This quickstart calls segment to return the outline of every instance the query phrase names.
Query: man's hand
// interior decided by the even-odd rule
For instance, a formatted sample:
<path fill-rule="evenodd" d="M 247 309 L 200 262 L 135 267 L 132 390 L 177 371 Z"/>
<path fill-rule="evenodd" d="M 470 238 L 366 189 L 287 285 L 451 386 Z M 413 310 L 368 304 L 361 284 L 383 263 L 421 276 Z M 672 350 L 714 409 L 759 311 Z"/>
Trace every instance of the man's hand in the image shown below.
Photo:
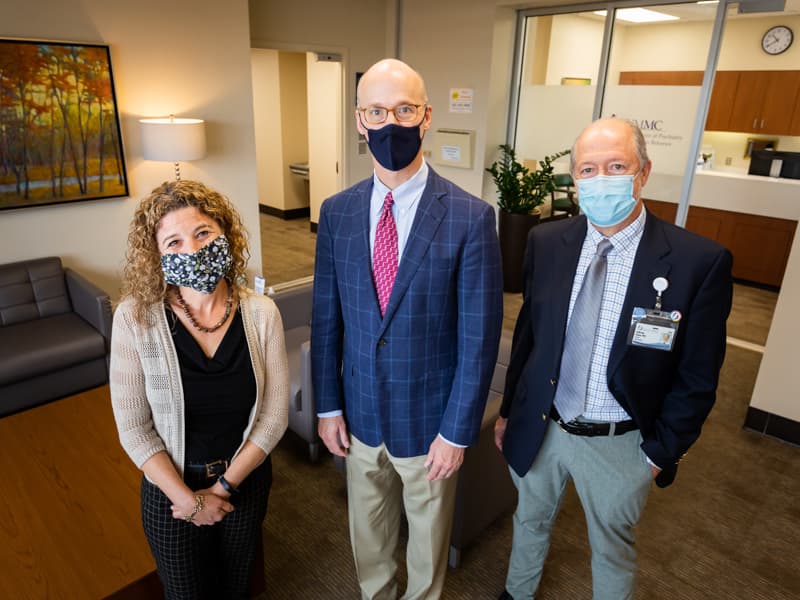
<path fill-rule="evenodd" d="M 508 419 L 502 417 L 498 417 L 495 424 L 494 429 L 494 439 L 496 447 L 502 452 L 503 446 L 503 441 L 507 425 Z"/>
<path fill-rule="evenodd" d="M 437 436 L 431 444 L 424 466 L 429 469 L 427 480 L 432 481 L 446 479 L 453 475 L 460 467 L 463 461 L 464 453 L 464 448 L 460 448 L 452 445 L 444 441 L 441 437 Z"/>
<path fill-rule="evenodd" d="M 332 454 L 346 458 L 346 452 L 350 445 L 349 438 L 345 422 L 343 416 L 339 416 L 319 418 L 318 427 L 318 433 L 325 445 Z"/>
<path fill-rule="evenodd" d="M 653 479 L 654 479 L 660 474 L 661 470 L 660 468 L 652 465 L 650 465 L 650 466 L 652 473 Z"/>

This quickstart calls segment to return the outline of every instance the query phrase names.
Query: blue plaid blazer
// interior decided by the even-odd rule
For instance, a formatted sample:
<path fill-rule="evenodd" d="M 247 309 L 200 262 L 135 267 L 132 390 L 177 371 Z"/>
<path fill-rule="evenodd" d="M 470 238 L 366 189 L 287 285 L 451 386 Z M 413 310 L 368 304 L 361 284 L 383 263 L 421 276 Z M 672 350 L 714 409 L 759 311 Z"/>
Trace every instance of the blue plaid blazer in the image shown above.
<path fill-rule="evenodd" d="M 473 444 L 477 439 L 497 354 L 502 322 L 502 275 L 493 208 L 439 176 L 431 168 L 404 251 L 385 316 L 381 317 L 371 270 L 369 236 L 369 213 L 372 177 L 326 200 L 321 207 L 317 236 L 311 340 L 312 374 L 317 413 L 343 409 L 350 433 L 373 448 L 384 442 L 389 452 L 396 457 L 424 456 L 437 434 L 463 446 Z"/>

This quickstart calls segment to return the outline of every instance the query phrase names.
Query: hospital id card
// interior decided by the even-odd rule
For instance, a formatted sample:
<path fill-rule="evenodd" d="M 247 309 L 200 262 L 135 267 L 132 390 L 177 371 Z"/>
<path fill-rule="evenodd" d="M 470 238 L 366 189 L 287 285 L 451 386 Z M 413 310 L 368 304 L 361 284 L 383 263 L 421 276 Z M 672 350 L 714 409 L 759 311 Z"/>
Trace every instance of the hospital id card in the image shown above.
<path fill-rule="evenodd" d="M 668 312 L 654 309 L 647 309 L 637 306 L 633 310 L 627 344 L 665 351 L 672 351 L 681 316 L 679 311 Z"/>

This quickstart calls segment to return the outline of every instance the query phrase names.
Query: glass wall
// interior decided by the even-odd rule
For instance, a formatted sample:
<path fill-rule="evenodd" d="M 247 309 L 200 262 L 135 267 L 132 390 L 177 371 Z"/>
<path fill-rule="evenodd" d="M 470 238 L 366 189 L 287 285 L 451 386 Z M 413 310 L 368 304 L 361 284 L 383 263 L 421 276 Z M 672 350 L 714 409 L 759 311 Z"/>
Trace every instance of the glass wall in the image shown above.
<path fill-rule="evenodd" d="M 735 176 L 748 174 L 751 150 L 765 147 L 794 152 L 800 150 L 800 64 L 797 60 L 798 48 L 770 50 L 761 46 L 778 43 L 769 36 L 776 26 L 800 32 L 800 0 L 789 0 L 783 12 L 752 13 L 758 3 L 752 0 L 741 15 L 738 2 L 722 2 L 709 1 L 654 4 L 609 3 L 606 10 L 533 9 L 519 13 L 516 74 L 508 139 L 521 159 L 536 160 L 569 147 L 583 127 L 595 118 L 616 115 L 637 121 L 646 138 L 654 169 L 645 191 L 645 198 L 679 206 L 660 207 L 654 202 L 652 209 L 663 217 L 684 224 L 689 201 L 720 209 L 732 209 L 712 202 L 720 180 L 701 180 L 695 176 Z M 558 162 L 556 172 L 568 170 L 568 159 Z M 692 192 L 696 180 L 701 188 Z"/>
<path fill-rule="evenodd" d="M 644 195 L 663 202 L 678 203 L 681 197 L 682 185 L 688 159 L 693 152 L 693 133 L 700 103 L 704 73 L 708 57 L 717 5 L 691 3 L 619 9 L 615 12 L 604 93 L 601 102 L 600 117 L 621 116 L 635 121 L 643 132 L 653 167 Z"/>
<path fill-rule="evenodd" d="M 519 98 L 514 145 L 521 160 L 531 162 L 570 148 L 578 133 L 592 120 L 603 41 L 604 19 L 588 13 L 575 13 L 526 17 L 524 27 L 524 48 L 518 88 Z M 555 163 L 555 173 L 569 172 L 569 158 L 565 157 Z M 543 217 L 549 216 L 549 207 L 545 205 Z"/>

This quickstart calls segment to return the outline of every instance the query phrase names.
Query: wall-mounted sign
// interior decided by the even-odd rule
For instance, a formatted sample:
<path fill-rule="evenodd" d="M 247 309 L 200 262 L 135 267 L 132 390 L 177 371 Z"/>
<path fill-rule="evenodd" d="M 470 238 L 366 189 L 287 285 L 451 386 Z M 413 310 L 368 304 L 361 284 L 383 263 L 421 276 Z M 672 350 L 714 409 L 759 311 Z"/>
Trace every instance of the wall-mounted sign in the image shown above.
<path fill-rule="evenodd" d="M 700 88 L 693 86 L 621 86 L 609 88 L 603 107 L 603 116 L 618 116 L 632 120 L 640 127 L 647 144 L 647 150 L 655 168 L 659 173 L 679 175 L 685 171 L 695 116 L 694 111 L 685 108 L 697 106 Z"/>
<path fill-rule="evenodd" d="M 473 107 L 473 100 L 474 90 L 471 88 L 450 88 L 449 109 L 449 113 L 460 113 L 464 114 L 468 113 L 472 113 Z"/>

